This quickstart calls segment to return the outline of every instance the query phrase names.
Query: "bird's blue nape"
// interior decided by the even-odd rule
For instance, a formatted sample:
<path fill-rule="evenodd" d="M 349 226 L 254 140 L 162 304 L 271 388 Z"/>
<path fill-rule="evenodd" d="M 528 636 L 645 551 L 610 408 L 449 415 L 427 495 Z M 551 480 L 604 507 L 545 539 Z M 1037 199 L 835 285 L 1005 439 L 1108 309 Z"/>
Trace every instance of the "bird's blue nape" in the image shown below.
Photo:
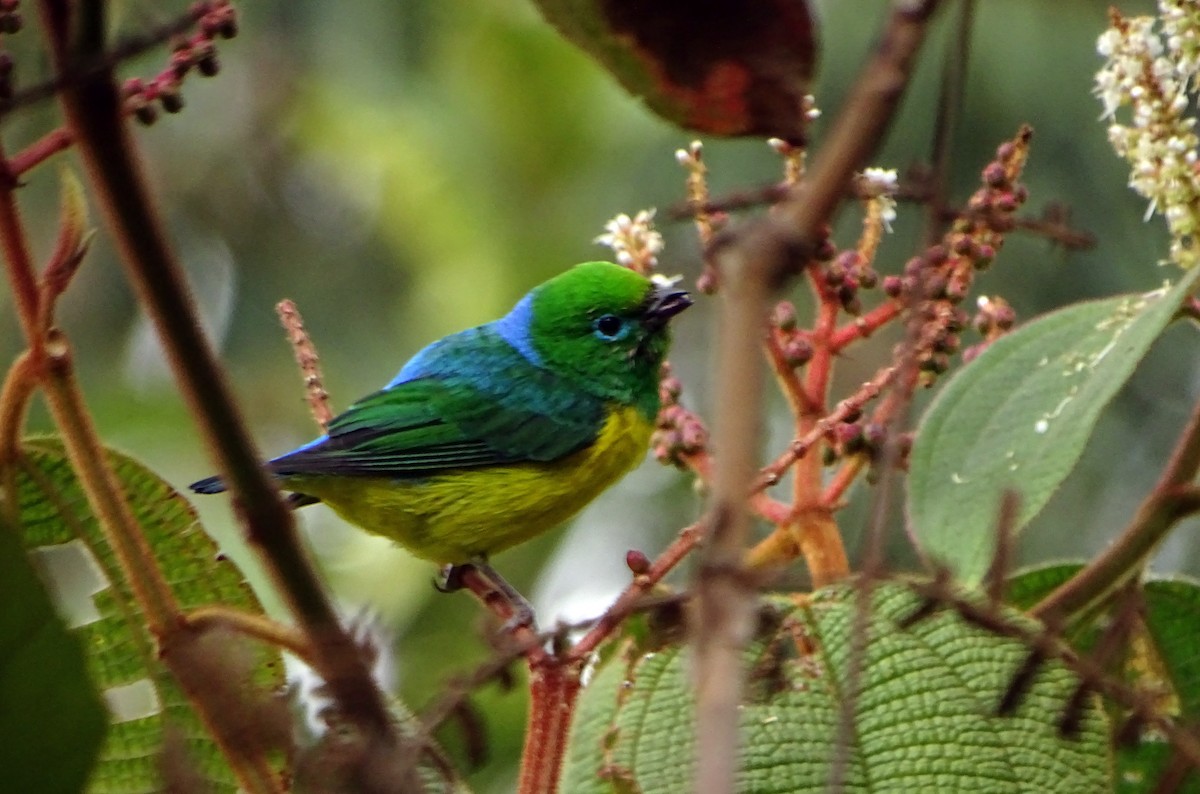
<path fill-rule="evenodd" d="M 530 363 L 540 366 L 542 362 L 541 358 L 532 345 L 531 330 L 533 315 L 532 302 L 533 292 L 524 296 L 506 316 L 492 323 L 493 329 L 506 341 L 522 354 Z"/>
<path fill-rule="evenodd" d="M 464 339 L 481 334 L 494 334 L 504 340 L 525 359 L 536 366 L 542 366 L 542 359 L 534 347 L 531 339 L 532 313 L 532 293 L 527 293 L 508 314 L 496 321 L 451 335 L 429 345 L 413 356 L 384 388 L 386 390 L 408 381 L 461 370 L 474 362 L 457 356 L 447 358 L 446 351 L 452 347 L 462 351 Z"/>

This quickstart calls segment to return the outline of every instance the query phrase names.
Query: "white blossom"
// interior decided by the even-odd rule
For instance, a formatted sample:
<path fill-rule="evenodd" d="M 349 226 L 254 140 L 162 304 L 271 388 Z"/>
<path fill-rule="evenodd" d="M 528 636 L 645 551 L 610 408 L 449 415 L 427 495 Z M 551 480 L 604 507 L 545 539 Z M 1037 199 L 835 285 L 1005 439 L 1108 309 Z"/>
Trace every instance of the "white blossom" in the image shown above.
<path fill-rule="evenodd" d="M 1112 27 L 1099 37 L 1096 50 L 1107 60 L 1096 76 L 1094 90 L 1102 105 L 1101 118 L 1111 121 L 1106 134 L 1115 151 L 1131 164 L 1129 186 L 1148 200 L 1147 219 L 1158 213 L 1165 217 L 1172 240 L 1170 258 L 1182 267 L 1200 265 L 1200 253 L 1191 237 L 1200 226 L 1197 215 L 1200 204 L 1200 175 L 1195 168 L 1200 141 L 1194 131 L 1196 119 L 1185 115 L 1189 106 L 1188 90 L 1200 68 L 1200 4 L 1192 0 L 1159 0 L 1159 17 L 1114 18 Z M 1129 108 L 1128 118 L 1124 118 L 1123 109 Z"/>
<path fill-rule="evenodd" d="M 605 232 L 595 238 L 594 242 L 612 248 L 617 263 L 647 272 L 657 265 L 657 254 L 663 250 L 664 244 L 661 234 L 653 228 L 654 209 L 639 211 L 632 219 L 628 214 L 621 213 L 605 224 Z"/>

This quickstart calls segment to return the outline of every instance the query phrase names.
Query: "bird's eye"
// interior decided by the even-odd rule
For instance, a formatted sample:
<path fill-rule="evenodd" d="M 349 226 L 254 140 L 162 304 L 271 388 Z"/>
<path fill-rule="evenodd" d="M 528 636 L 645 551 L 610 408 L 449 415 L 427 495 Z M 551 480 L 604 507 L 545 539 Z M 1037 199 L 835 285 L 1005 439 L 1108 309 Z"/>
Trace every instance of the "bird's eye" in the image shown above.
<path fill-rule="evenodd" d="M 593 327 L 596 335 L 602 339 L 609 340 L 614 340 L 620 337 L 625 327 L 625 323 L 620 317 L 610 314 L 605 314 L 596 319 L 593 323 Z"/>

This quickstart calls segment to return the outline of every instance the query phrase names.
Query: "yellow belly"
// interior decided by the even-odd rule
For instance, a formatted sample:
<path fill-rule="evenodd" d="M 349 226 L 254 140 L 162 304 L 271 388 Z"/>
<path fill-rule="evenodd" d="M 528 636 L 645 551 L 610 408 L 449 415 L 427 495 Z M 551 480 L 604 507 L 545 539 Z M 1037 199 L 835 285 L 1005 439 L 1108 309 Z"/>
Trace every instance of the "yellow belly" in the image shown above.
<path fill-rule="evenodd" d="M 368 531 L 391 538 L 417 556 L 440 563 L 460 563 L 504 550 L 563 523 L 641 461 L 647 448 L 653 425 L 632 408 L 613 409 L 595 444 L 555 462 L 518 464 L 465 470 L 413 481 L 341 476 L 296 476 L 283 479 L 284 488 L 320 498 L 342 517 Z"/>

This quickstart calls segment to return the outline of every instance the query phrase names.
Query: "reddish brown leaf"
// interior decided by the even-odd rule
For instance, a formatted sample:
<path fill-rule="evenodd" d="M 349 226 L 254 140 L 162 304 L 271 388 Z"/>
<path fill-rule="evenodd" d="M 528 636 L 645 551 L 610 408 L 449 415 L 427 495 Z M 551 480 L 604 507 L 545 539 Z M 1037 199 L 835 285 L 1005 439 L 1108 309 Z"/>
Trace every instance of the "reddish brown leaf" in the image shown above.
<path fill-rule="evenodd" d="M 684 128 L 711 134 L 734 136 L 773 136 L 795 141 L 803 138 L 805 126 L 802 99 L 808 92 L 816 58 L 815 29 L 806 0 L 661 0 L 651 3 L 634 0 L 535 0 L 546 19 L 566 37 L 596 58 L 630 92 L 643 98 L 653 111 Z"/>

